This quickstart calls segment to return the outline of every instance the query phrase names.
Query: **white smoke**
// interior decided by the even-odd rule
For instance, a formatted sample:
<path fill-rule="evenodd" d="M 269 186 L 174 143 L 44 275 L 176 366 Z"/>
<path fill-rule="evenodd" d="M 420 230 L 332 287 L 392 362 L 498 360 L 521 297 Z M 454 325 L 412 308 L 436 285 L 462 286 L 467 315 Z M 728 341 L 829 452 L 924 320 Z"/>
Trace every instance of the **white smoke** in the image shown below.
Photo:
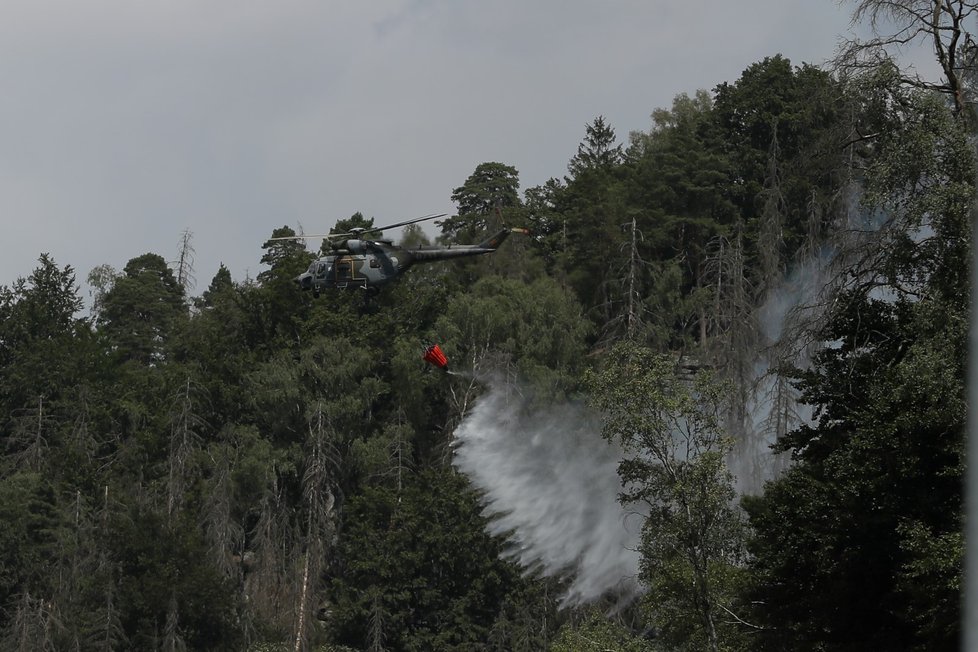
<path fill-rule="evenodd" d="M 761 494 L 765 483 L 778 477 L 790 464 L 790 456 L 785 453 L 776 453 L 771 449 L 778 438 L 804 424 L 811 422 L 812 411 L 809 405 L 799 404 L 796 390 L 779 372 L 782 365 L 806 370 L 810 365 L 811 352 L 822 343 L 814 341 L 811 331 L 826 313 L 835 256 L 834 250 L 826 248 L 800 264 L 767 294 L 764 301 L 754 312 L 754 320 L 758 328 L 758 340 L 753 350 L 752 377 L 744 409 L 746 416 L 742 432 L 736 432 L 736 443 L 727 465 L 735 477 L 735 487 L 739 494 Z"/>
<path fill-rule="evenodd" d="M 765 482 L 778 477 L 791 463 L 787 453 L 775 453 L 770 449 L 780 436 L 814 420 L 812 406 L 799 403 L 797 391 L 779 372 L 785 366 L 803 370 L 810 369 L 813 353 L 834 343 L 820 340 L 820 328 L 831 314 L 833 302 L 847 284 L 866 280 L 877 273 L 865 264 L 879 248 L 883 229 L 889 222 L 888 215 L 858 210 L 858 195 L 854 194 L 847 220 L 848 228 L 834 235 L 829 242 L 808 257 L 800 260 L 778 285 L 770 290 L 754 313 L 754 320 L 758 327 L 758 339 L 754 352 L 751 391 L 745 406 L 747 420 L 728 465 L 736 477 L 738 493 L 761 494 Z M 876 287 L 869 296 L 885 301 L 892 294 L 885 288 Z"/>
<path fill-rule="evenodd" d="M 583 603 L 614 593 L 629 602 L 638 592 L 639 542 L 644 515 L 630 512 L 616 500 L 622 488 L 616 469 L 622 452 L 600 437 L 598 421 L 584 406 L 568 403 L 530 410 L 526 400 L 501 383 L 490 382 L 488 392 L 478 402 L 456 430 L 455 466 L 483 493 L 492 534 L 506 536 L 512 545 L 508 553 L 526 569 L 538 569 L 547 576 L 567 575 L 570 584 L 564 597 L 565 606 Z"/>

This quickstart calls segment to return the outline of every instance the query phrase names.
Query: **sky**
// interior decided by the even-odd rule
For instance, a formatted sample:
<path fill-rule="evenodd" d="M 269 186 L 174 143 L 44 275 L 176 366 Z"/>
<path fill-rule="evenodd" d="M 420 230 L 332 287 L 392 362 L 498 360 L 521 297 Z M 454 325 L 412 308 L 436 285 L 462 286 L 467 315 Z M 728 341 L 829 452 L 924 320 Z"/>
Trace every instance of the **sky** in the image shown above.
<path fill-rule="evenodd" d="M 0 28 L 0 197 L 0 286 L 30 275 L 42 251 L 75 270 L 84 297 L 89 270 L 105 263 L 120 271 L 128 260 L 151 251 L 175 262 L 184 230 L 193 234 L 195 295 L 205 290 L 222 262 L 240 282 L 261 272 L 262 243 L 281 225 L 316 234 L 358 211 L 381 225 L 433 213 L 456 213 L 450 196 L 482 162 L 497 161 L 517 168 L 523 190 L 564 175 L 589 122 L 602 115 L 625 144 L 631 131 L 648 131 L 654 109 L 670 106 L 676 95 L 735 81 L 748 65 L 779 53 L 796 63 L 824 64 L 849 30 L 850 6 L 827 0 L 533 0 L 140 0 L 6 0 Z"/>

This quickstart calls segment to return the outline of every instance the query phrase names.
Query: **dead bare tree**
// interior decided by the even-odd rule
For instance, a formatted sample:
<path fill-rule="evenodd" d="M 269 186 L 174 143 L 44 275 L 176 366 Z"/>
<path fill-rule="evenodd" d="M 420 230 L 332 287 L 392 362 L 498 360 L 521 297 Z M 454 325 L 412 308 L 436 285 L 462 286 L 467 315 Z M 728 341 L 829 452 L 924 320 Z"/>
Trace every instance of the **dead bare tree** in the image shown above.
<path fill-rule="evenodd" d="M 373 586 L 370 590 L 370 601 L 371 603 L 369 617 L 368 646 L 368 652 L 386 652 L 385 642 L 386 637 L 385 630 L 387 624 L 388 614 L 385 609 L 382 602 L 382 592 L 379 587 Z"/>
<path fill-rule="evenodd" d="M 192 245 L 192 233 L 189 229 L 185 229 L 181 234 L 179 246 L 179 254 L 176 263 L 176 274 L 178 283 L 187 294 L 196 287 L 196 280 L 193 275 L 195 258 L 195 251 Z"/>
<path fill-rule="evenodd" d="M 205 424 L 197 412 L 196 389 L 188 375 L 181 388 L 174 397 L 170 417 L 170 448 L 168 461 L 167 502 L 167 514 L 168 518 L 182 506 L 185 488 L 194 470 L 194 455 L 200 447 L 201 441 L 200 431 Z"/>
<path fill-rule="evenodd" d="M 776 118 L 772 127 L 772 135 L 768 155 L 768 166 L 763 188 L 761 192 L 762 208 L 759 218 L 760 224 L 757 244 L 760 267 L 760 292 L 767 293 L 781 281 L 784 268 L 784 243 L 783 228 L 785 220 L 786 204 L 781 188 L 781 157 L 778 139 L 778 126 Z"/>
<path fill-rule="evenodd" d="M 232 512 L 233 490 L 231 475 L 233 468 L 230 449 L 222 446 L 214 457 L 214 465 L 211 478 L 205 495 L 202 515 L 204 531 L 210 543 L 210 550 L 214 564 L 226 577 L 240 579 L 242 568 L 241 563 L 235 563 L 235 554 L 240 560 L 241 546 L 244 539 L 244 531 L 242 525 L 234 519 Z"/>
<path fill-rule="evenodd" d="M 377 474 L 383 477 L 392 479 L 395 485 L 398 496 L 403 491 L 403 480 L 405 475 L 410 473 L 412 469 L 412 448 L 410 442 L 411 427 L 405 421 L 403 409 L 399 407 L 397 413 L 397 423 L 386 427 L 384 433 L 388 440 L 386 446 L 387 459 L 385 467 Z"/>
<path fill-rule="evenodd" d="M 38 473 L 41 469 L 48 449 L 48 440 L 47 435 L 51 425 L 51 418 L 45 411 L 44 397 L 38 397 L 36 409 L 26 409 L 19 411 L 15 414 L 15 426 L 13 430 L 13 435 L 8 442 L 8 445 L 20 443 L 22 447 L 14 457 L 17 461 L 17 467 Z"/>
<path fill-rule="evenodd" d="M 117 562 L 112 559 L 109 549 L 109 539 L 112 535 L 108 520 L 113 517 L 126 518 L 124 506 L 110 496 L 109 485 L 104 485 L 101 490 L 100 505 L 93 514 L 94 539 L 93 543 L 94 563 L 93 574 L 102 578 L 104 595 L 99 612 L 99 621 L 89 634 L 87 642 L 91 649 L 96 649 L 105 652 L 125 648 L 128 642 L 121 619 L 121 612 L 116 603 L 116 596 L 118 575 Z"/>
<path fill-rule="evenodd" d="M 644 323 L 645 311 L 642 299 L 643 294 L 642 275 L 647 263 L 641 255 L 640 247 L 644 240 L 644 235 L 637 225 L 637 220 L 634 215 L 631 220 L 619 225 L 628 235 L 619 247 L 621 263 L 604 283 L 605 304 L 603 308 L 607 317 L 601 340 L 601 346 L 609 345 L 622 337 L 633 341 L 638 337 Z"/>
<path fill-rule="evenodd" d="M 317 602 L 316 597 L 320 591 L 320 578 L 324 563 L 327 545 L 332 533 L 335 500 L 333 486 L 339 456 L 331 440 L 331 430 L 322 400 L 317 405 L 312 417 L 308 433 L 306 467 L 303 477 L 302 488 L 306 512 L 304 544 L 304 554 L 296 614 L 297 618 L 293 633 L 294 651 L 299 652 L 304 649 L 311 639 L 311 625 Z"/>
<path fill-rule="evenodd" d="M 175 591 L 172 591 L 170 597 L 168 604 L 161 648 L 164 652 L 184 652 L 187 648 L 186 644 L 180 633 L 179 622 L 179 606 Z"/>
<path fill-rule="evenodd" d="M 753 315 L 755 288 L 746 275 L 743 239 L 743 224 L 736 224 L 732 236 L 717 236 L 708 243 L 700 285 L 711 289 L 712 309 L 705 319 L 708 333 L 715 340 L 709 349 L 718 366 L 729 367 L 736 363 L 735 357 L 738 352 L 748 351 L 754 348 L 757 336 L 757 330 Z"/>
<path fill-rule="evenodd" d="M 292 610 L 292 591 L 290 585 L 292 551 L 296 540 L 291 511 L 287 506 L 278 483 L 277 473 L 274 469 L 270 471 L 267 485 L 259 506 L 257 523 L 251 533 L 251 549 L 243 554 L 242 563 L 253 569 L 245 574 L 244 588 L 246 599 L 246 624 L 258 619 L 277 628 L 284 636 L 290 626 Z"/>
<path fill-rule="evenodd" d="M 978 54 L 974 36 L 969 30 L 978 12 L 978 0 L 851 0 L 855 6 L 852 17 L 852 25 L 868 24 L 875 36 L 867 40 L 850 40 L 844 44 L 836 59 L 836 65 L 845 70 L 873 68 L 884 58 L 891 58 L 897 52 L 914 45 L 923 45 L 931 49 L 941 70 L 942 79 L 936 81 L 924 79 L 920 74 L 912 70 L 903 73 L 903 82 L 912 86 L 938 91 L 952 98 L 955 113 L 961 115 L 973 100 L 973 90 L 968 88 L 967 79 L 974 76 Z"/>
<path fill-rule="evenodd" d="M 12 615 L 0 640 L 1 648 L 13 652 L 52 652 L 57 649 L 56 635 L 61 626 L 59 615 L 50 601 L 32 596 L 30 592 L 24 591 L 15 601 Z"/>

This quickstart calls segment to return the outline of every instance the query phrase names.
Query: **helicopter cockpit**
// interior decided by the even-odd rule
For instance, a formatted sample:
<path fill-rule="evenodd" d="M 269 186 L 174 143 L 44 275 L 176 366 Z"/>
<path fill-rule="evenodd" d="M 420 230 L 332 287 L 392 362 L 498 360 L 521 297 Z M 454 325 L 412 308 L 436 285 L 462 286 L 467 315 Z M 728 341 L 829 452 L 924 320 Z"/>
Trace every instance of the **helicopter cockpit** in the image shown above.
<path fill-rule="evenodd" d="M 317 279 L 321 280 L 326 278 L 332 266 L 332 264 L 326 261 L 315 261 L 309 266 L 308 273 Z"/>
<path fill-rule="evenodd" d="M 316 260 L 312 262 L 306 271 L 295 278 L 296 282 L 300 288 L 305 290 L 312 289 L 314 282 L 325 282 L 333 267 L 332 262 Z"/>

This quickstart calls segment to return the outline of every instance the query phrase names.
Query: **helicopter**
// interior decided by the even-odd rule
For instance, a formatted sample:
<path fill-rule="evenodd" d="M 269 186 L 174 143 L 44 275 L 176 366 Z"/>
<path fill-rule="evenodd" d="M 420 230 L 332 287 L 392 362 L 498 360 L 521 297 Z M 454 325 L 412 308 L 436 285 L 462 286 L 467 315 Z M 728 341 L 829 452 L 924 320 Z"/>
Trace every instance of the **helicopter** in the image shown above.
<path fill-rule="evenodd" d="M 301 290 L 311 291 L 316 298 L 323 290 L 358 288 L 365 290 L 368 297 L 377 294 L 382 287 L 390 283 L 415 264 L 488 254 L 493 253 L 511 232 L 528 233 L 526 229 L 506 227 L 477 244 L 438 246 L 424 246 L 413 248 L 402 247 L 385 238 L 365 239 L 366 234 L 400 227 L 446 216 L 439 214 L 425 216 L 381 227 L 355 228 L 347 232 L 275 238 L 271 240 L 292 240 L 322 238 L 329 242 L 333 252 L 319 258 L 311 263 L 307 271 L 294 278 Z"/>

